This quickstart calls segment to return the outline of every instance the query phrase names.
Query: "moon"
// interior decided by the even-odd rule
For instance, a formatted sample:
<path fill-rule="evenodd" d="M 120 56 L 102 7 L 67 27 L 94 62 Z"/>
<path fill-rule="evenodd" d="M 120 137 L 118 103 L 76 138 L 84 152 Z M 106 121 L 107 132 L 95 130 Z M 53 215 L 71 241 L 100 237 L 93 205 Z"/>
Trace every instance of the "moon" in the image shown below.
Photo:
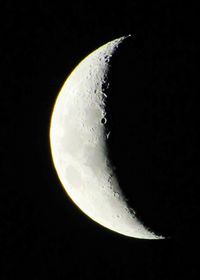
<path fill-rule="evenodd" d="M 137 217 L 135 211 L 129 207 L 128 202 L 122 191 L 123 187 L 119 185 L 115 172 L 108 154 L 107 140 L 109 136 L 106 126 L 106 87 L 108 84 L 108 73 L 112 56 L 116 50 L 126 37 L 121 37 L 105 44 L 90 54 L 84 59 L 78 65 L 69 76 L 65 82 L 57 98 L 53 109 L 50 126 L 50 144 L 53 161 L 58 176 L 65 190 L 74 203 L 88 216 L 93 220 L 103 226 L 111 230 L 126 236 L 143 239 L 162 239 L 163 237 L 157 235 L 146 227 L 143 224 Z"/>

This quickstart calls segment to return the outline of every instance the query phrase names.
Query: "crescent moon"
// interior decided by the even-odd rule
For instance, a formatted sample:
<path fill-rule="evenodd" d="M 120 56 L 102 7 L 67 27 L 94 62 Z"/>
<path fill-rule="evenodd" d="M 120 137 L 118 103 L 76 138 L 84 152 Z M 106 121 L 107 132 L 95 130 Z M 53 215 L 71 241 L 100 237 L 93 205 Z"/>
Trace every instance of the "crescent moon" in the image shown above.
<path fill-rule="evenodd" d="M 106 120 L 106 100 L 105 87 L 107 81 L 110 59 L 118 47 L 126 37 L 121 37 L 105 44 L 87 56 L 73 71 L 64 84 L 56 100 L 51 119 L 50 130 L 50 143 L 53 161 L 56 170 L 59 178 L 64 188 L 69 196 L 80 209 L 93 220 L 105 227 L 111 230 L 126 236 L 144 239 L 160 239 L 164 237 L 159 236 L 147 229 L 137 217 L 135 212 L 130 208 L 119 184 L 107 152 L 107 135 L 105 126 Z"/>

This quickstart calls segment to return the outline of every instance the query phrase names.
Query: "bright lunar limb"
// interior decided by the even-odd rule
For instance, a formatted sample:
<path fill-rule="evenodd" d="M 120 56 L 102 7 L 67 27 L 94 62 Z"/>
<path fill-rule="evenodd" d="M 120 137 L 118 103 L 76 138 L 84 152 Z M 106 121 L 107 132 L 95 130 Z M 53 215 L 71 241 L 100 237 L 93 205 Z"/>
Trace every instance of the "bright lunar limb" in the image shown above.
<path fill-rule="evenodd" d="M 105 87 L 107 81 L 110 59 L 119 45 L 127 37 L 121 37 L 102 46 L 86 57 L 73 71 L 64 84 L 58 96 L 53 110 L 50 128 L 50 142 L 53 161 L 59 178 L 63 186 L 68 194 L 77 206 L 87 215 L 92 219 L 103 226 L 126 236 L 144 239 L 159 239 L 163 238 L 148 230 L 136 216 L 135 212 L 129 207 L 116 177 L 110 160 L 108 157 L 106 140 L 108 136 L 105 126 L 106 120 L 106 98 Z"/>

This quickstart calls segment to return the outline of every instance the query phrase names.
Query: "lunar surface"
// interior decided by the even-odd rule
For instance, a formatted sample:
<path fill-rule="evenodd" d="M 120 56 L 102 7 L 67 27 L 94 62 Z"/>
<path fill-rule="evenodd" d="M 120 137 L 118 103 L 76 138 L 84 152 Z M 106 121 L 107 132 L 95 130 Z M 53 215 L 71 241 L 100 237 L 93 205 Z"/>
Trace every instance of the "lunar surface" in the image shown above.
<path fill-rule="evenodd" d="M 163 238 L 148 230 L 136 216 L 136 214 L 129 206 L 127 200 L 123 194 L 123 186 L 120 187 L 112 165 L 108 155 L 107 140 L 109 133 L 106 128 L 106 87 L 108 83 L 108 73 L 112 55 L 126 37 L 121 37 L 102 46 L 86 57 L 75 69 L 70 75 L 64 84 L 56 100 L 52 115 L 50 129 L 50 142 L 53 161 L 59 178 L 68 195 L 81 210 L 92 219 L 106 228 L 127 236 L 144 239 L 159 239 Z"/>

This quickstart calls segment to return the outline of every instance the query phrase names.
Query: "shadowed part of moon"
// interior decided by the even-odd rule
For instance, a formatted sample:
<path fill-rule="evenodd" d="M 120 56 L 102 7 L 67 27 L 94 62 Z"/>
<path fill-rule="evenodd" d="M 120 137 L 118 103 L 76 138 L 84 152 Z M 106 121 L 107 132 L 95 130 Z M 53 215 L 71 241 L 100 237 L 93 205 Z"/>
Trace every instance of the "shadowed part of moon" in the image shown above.
<path fill-rule="evenodd" d="M 188 64 L 180 64 L 180 60 L 170 62 L 171 56 L 169 46 L 166 52 L 167 46 L 156 46 L 153 55 L 137 37 L 137 40 L 128 40 L 124 42 L 116 56 L 113 57 L 109 77 L 110 88 L 108 89 L 107 108 L 107 124 L 111 132 L 108 142 L 110 157 L 116 169 L 117 176 L 120 186 L 123 186 L 123 191 L 129 202 L 130 206 L 134 205 L 134 209 L 141 220 L 159 234 L 170 237 L 185 236 L 195 231 L 196 223 L 197 197 L 193 194 L 197 193 L 198 171 L 195 163 L 198 162 L 195 143 L 196 135 L 195 118 L 196 111 L 192 109 L 192 98 L 188 100 L 187 94 L 182 95 L 186 91 L 184 81 L 179 78 L 189 72 Z M 124 59 L 124 52 L 129 57 L 128 61 Z M 169 73 L 172 73 L 170 77 L 171 82 L 169 82 Z M 193 122 L 190 120 L 194 116 Z"/>

